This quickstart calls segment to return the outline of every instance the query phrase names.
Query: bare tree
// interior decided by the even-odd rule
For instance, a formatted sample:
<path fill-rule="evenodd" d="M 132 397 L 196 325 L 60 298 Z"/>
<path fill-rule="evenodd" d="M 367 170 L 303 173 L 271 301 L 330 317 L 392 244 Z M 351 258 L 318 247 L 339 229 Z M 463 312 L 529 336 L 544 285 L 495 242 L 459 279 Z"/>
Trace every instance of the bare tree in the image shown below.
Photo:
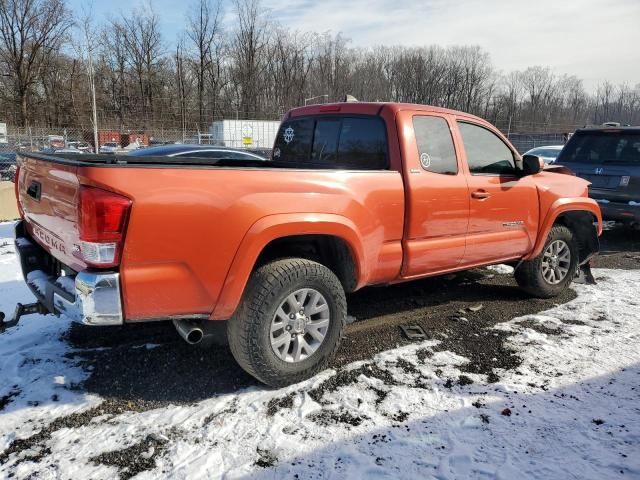
<path fill-rule="evenodd" d="M 42 64 L 58 51 L 68 30 L 72 24 L 71 17 L 66 8 L 64 0 L 1 0 L 0 5 L 0 34 L 2 42 L 0 50 L 0 56 L 13 80 L 17 102 L 20 107 L 21 123 L 25 126 L 29 120 L 29 93 L 37 78 Z"/>
<path fill-rule="evenodd" d="M 306 98 L 327 95 L 332 102 L 352 93 L 361 100 L 423 103 L 462 110 L 488 118 L 506 131 L 531 133 L 547 131 L 564 132 L 581 125 L 612 120 L 628 123 L 640 123 L 640 86 L 616 85 L 605 81 L 591 94 L 577 77 L 556 74 L 546 67 L 533 67 L 517 72 L 500 73 L 492 67 L 488 53 L 476 46 L 379 46 L 360 48 L 340 34 L 301 32 L 289 29 L 272 20 L 259 0 L 234 0 L 235 21 L 223 30 L 221 0 L 194 0 L 186 18 L 184 35 L 177 44 L 165 46 L 161 36 L 159 16 L 151 9 L 129 12 L 96 26 L 101 35 L 95 35 L 93 25 L 80 25 L 83 48 L 66 49 L 70 14 L 64 9 L 64 0 L 0 0 L 0 105 L 4 119 L 12 123 L 86 127 L 94 119 L 91 83 L 95 83 L 95 106 L 102 128 L 181 129 L 185 138 L 188 129 L 201 129 L 212 119 L 241 117 L 278 119 L 289 108 L 303 104 Z M 94 82 L 86 80 L 94 58 L 86 55 L 89 42 L 95 55 Z"/>
<path fill-rule="evenodd" d="M 131 16 L 123 16 L 120 21 L 114 23 L 114 28 L 120 30 L 127 56 L 127 60 L 134 73 L 139 91 L 140 112 L 145 124 L 149 125 L 153 117 L 154 105 L 154 94 L 157 86 L 156 82 L 159 66 L 163 59 L 162 42 L 158 17 L 152 9 L 137 11 Z"/>
<path fill-rule="evenodd" d="M 218 2 L 214 4 L 209 0 L 198 0 L 188 18 L 188 26 L 187 35 L 195 51 L 194 69 L 196 78 L 198 105 L 198 125 L 204 125 L 205 100 L 204 95 L 207 84 L 207 74 L 215 74 L 213 67 L 220 52 L 219 48 L 221 33 L 220 19 L 221 15 L 221 4 Z"/>
<path fill-rule="evenodd" d="M 231 42 L 231 54 L 234 60 L 233 69 L 233 78 L 235 85 L 235 94 L 238 106 L 244 116 L 259 111 L 259 105 L 258 101 L 261 75 L 266 61 L 265 52 L 267 45 L 267 23 L 259 0 L 236 0 L 237 27 Z"/>

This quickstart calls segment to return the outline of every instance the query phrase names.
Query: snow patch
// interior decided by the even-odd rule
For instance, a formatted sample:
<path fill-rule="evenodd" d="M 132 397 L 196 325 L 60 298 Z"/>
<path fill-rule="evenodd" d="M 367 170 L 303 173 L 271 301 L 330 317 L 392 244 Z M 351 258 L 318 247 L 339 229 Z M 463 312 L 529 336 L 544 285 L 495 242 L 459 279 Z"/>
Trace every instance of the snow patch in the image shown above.
<path fill-rule="evenodd" d="M 76 291 L 75 286 L 75 278 L 70 277 L 66 276 L 61 276 L 56 280 L 55 284 L 70 294 L 75 296 Z"/>
<path fill-rule="evenodd" d="M 499 264 L 497 265 L 493 265 L 485 267 L 486 269 L 496 273 L 497 274 L 513 274 L 514 270 L 515 269 L 511 266 L 503 264 Z"/>
<path fill-rule="evenodd" d="M 35 270 L 28 273 L 26 278 L 27 282 L 31 285 L 37 290 L 39 294 L 44 295 L 46 292 L 46 286 L 49 281 L 49 276 L 43 271 L 39 270 Z"/>

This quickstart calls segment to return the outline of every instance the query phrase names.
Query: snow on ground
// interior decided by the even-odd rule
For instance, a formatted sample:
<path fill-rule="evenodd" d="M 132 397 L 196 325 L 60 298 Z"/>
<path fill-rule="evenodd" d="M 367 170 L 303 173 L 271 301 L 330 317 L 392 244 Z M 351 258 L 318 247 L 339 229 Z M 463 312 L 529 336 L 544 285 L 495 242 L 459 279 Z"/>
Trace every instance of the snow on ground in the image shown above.
<path fill-rule="evenodd" d="M 461 372 L 466 359 L 449 352 L 434 352 L 437 339 L 392 350 L 337 371 L 327 370 L 309 381 L 280 390 L 254 387 L 191 404 L 135 412 L 81 417 L 101 401 L 76 387 L 89 373 L 67 358 L 71 347 L 59 338 L 70 322 L 50 316 L 27 316 L 16 329 L 0 335 L 0 478 L 113 478 L 119 473 L 122 478 L 195 478 L 430 478 L 437 479 L 502 478 L 579 479 L 640 478 L 640 311 L 637 293 L 640 271 L 595 270 L 598 286 L 576 285 L 577 299 L 542 313 L 514 319 L 497 327 L 512 334 L 509 341 L 523 361 L 516 369 L 500 371 L 500 381 L 490 384 L 485 376 Z M 17 301 L 29 301 L 10 244 L 0 248 L 0 309 L 6 310 Z M 122 464 L 125 457 L 134 458 L 135 462 Z"/>
<path fill-rule="evenodd" d="M 493 265 L 485 267 L 488 270 L 493 272 L 497 274 L 513 274 L 514 270 L 515 269 L 511 266 L 503 264 L 499 264 L 497 265 Z"/>

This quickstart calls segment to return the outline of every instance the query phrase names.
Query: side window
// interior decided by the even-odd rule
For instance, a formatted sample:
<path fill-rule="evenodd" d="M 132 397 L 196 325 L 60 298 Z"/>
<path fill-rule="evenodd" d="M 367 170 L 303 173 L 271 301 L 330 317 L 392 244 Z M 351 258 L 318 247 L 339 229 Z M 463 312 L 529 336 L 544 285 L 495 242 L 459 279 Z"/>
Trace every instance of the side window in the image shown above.
<path fill-rule="evenodd" d="M 295 118 L 282 123 L 278 132 L 274 146 L 272 157 L 274 161 L 279 162 L 297 165 L 299 163 L 308 162 L 311 149 L 315 123 L 313 118 L 305 118 L 299 119 Z"/>
<path fill-rule="evenodd" d="M 338 149 L 338 159 L 337 164 L 338 168 L 359 169 L 365 170 L 388 169 L 386 129 L 383 121 L 378 117 L 366 118 L 343 117 Z"/>
<path fill-rule="evenodd" d="M 448 124 L 444 118 L 431 116 L 413 116 L 413 123 L 421 166 L 426 170 L 434 173 L 455 175 L 458 171 L 458 166 L 452 137 Z"/>
<path fill-rule="evenodd" d="M 458 122 L 459 127 L 467 157 L 469 168 L 472 174 L 512 174 L 516 172 L 515 160 L 512 152 L 500 138 L 490 131 L 482 127 L 473 124 L 462 122 Z"/>

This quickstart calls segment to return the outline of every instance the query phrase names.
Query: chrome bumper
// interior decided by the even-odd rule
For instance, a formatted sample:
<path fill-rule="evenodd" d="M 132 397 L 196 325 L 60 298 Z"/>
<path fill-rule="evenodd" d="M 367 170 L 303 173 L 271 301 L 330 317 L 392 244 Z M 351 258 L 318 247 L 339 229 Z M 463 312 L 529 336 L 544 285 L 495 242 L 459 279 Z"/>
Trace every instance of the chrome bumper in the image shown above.
<path fill-rule="evenodd" d="M 119 273 L 94 273 L 80 272 L 75 277 L 75 285 L 74 300 L 70 301 L 58 292 L 53 293 L 53 303 L 56 311 L 65 315 L 74 320 L 87 325 L 101 326 L 106 325 L 121 325 L 123 321 L 121 302 Z"/>
<path fill-rule="evenodd" d="M 22 222 L 17 222 L 16 227 L 16 237 L 15 246 L 27 284 L 40 303 L 50 312 L 57 315 L 63 314 L 75 321 L 88 325 L 101 326 L 123 324 L 123 315 L 121 299 L 119 272 L 81 272 L 73 276 L 62 276 L 53 267 L 52 257 L 31 239 L 24 229 Z"/>

